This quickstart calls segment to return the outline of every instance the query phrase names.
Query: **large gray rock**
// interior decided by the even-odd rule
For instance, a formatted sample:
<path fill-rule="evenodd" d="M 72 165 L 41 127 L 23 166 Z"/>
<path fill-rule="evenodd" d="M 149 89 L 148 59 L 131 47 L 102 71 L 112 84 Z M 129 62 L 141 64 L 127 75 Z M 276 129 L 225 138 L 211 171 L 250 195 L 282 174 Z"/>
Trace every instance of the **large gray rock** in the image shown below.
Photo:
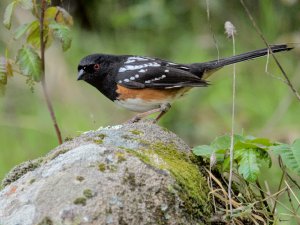
<path fill-rule="evenodd" d="M 52 151 L 44 157 L 21 164 L 12 170 L 3 181 L 3 188 L 0 193 L 0 225 L 59 224 L 177 224 L 206 224 L 210 215 L 211 205 L 208 201 L 208 191 L 206 179 L 202 176 L 197 165 L 191 160 L 190 149 L 184 142 L 171 132 L 162 130 L 159 126 L 145 122 L 104 128 L 94 131 L 87 132 L 78 137 L 66 142 Z"/>

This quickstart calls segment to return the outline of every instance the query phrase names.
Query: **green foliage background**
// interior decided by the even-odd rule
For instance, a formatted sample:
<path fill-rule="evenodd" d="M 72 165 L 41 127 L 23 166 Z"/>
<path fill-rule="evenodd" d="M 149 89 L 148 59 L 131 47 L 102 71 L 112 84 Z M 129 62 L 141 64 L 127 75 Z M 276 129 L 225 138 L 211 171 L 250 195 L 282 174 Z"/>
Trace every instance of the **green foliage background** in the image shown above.
<path fill-rule="evenodd" d="M 218 55 L 210 30 L 210 25 L 216 38 L 221 57 L 230 56 L 232 52 L 232 43 L 224 35 L 224 22 L 230 20 L 237 28 L 236 45 L 237 53 L 264 47 L 263 43 L 255 32 L 239 1 L 208 1 L 210 5 L 210 23 L 207 21 L 206 0 L 190 0 L 186 1 L 176 0 L 103 0 L 77 1 L 66 0 L 52 3 L 61 4 L 74 16 L 73 40 L 71 49 L 63 53 L 59 44 L 46 51 L 46 68 L 48 87 L 53 102 L 56 115 L 64 137 L 75 137 L 84 131 L 110 125 L 121 123 L 133 116 L 134 114 L 118 107 L 104 97 L 94 88 L 83 82 L 77 82 L 77 64 L 83 56 L 97 52 L 117 54 L 133 54 L 154 56 L 185 63 L 205 61 L 216 59 Z M 247 133 L 289 143 L 300 135 L 299 123 L 300 105 L 287 86 L 280 81 L 265 73 L 266 57 L 254 61 L 238 64 L 237 71 L 236 133 Z M 6 95 L 0 98 L 0 179 L 13 166 L 25 160 L 32 159 L 44 154 L 57 145 L 57 141 L 48 112 L 42 97 L 40 85 L 36 85 L 33 94 L 25 83 L 24 77 L 16 76 L 9 80 Z M 195 88 L 186 97 L 174 103 L 171 110 L 159 124 L 175 132 L 191 145 L 208 144 L 214 137 L 230 132 L 231 106 L 231 85 L 232 67 L 226 67 L 215 74 L 211 80 L 211 85 L 207 88 Z M 271 43 L 300 42 L 299 32 L 300 10 L 300 0 L 250 0 L 246 2 L 267 39 Z M 293 51 L 277 55 L 280 61 L 296 87 L 300 90 L 300 70 L 299 57 L 300 47 Z M 13 39 L 13 32 L 5 30 L 4 26 L 0 24 L 0 49 L 3 56 L 7 47 L 12 57 L 21 44 Z M 31 20 L 29 13 L 18 9 L 15 14 L 13 24 L 19 24 Z M 281 74 L 272 60 L 269 65 L 269 72 L 276 76 Z M 0 2 L 0 14 L 2 18 L 4 9 L 9 1 Z"/>

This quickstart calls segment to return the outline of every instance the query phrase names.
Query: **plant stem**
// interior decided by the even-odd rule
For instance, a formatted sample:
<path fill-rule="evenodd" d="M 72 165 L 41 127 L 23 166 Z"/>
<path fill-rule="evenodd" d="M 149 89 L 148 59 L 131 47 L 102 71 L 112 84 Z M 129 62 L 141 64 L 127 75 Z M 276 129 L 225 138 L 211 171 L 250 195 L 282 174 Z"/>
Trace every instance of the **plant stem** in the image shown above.
<path fill-rule="evenodd" d="M 41 83 L 45 100 L 47 105 L 48 110 L 50 114 L 57 137 L 59 145 L 60 144 L 62 144 L 62 139 L 61 132 L 58 125 L 55 114 L 53 108 L 47 89 L 45 78 L 45 51 L 44 32 L 44 20 L 45 12 L 47 5 L 46 0 L 42 0 L 41 3 L 41 7 L 40 26 L 40 44 L 41 64 L 42 71 L 41 78 Z"/>
<path fill-rule="evenodd" d="M 286 173 L 284 165 L 283 167 L 281 167 L 282 171 L 282 175 L 279 183 L 278 190 L 278 191 L 280 190 L 284 180 Z M 277 204 L 277 199 L 279 195 L 279 194 L 275 196 L 275 201 L 272 212 L 272 215 L 276 214 L 275 213 L 276 208 Z M 281 165 L 281 157 L 279 157 L 279 164 Z"/>
<path fill-rule="evenodd" d="M 236 86 L 236 68 L 234 63 L 233 66 L 233 72 L 232 91 L 232 111 L 231 126 L 231 130 L 230 149 L 230 168 L 229 175 L 228 194 L 230 210 L 230 214 L 231 218 L 233 217 L 232 198 L 231 192 L 232 186 L 233 167 L 234 155 L 234 139 L 235 113 L 235 106 Z M 235 55 L 235 41 L 234 34 L 232 31 L 232 37 L 233 51 L 233 55 Z"/>

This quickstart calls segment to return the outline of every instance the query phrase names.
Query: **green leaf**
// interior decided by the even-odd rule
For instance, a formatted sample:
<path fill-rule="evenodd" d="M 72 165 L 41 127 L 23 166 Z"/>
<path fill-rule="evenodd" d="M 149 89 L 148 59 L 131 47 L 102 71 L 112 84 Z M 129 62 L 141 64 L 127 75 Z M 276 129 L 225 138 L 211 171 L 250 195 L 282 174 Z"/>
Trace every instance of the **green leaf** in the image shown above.
<path fill-rule="evenodd" d="M 238 163 L 239 167 L 238 168 L 239 175 L 240 173 L 247 181 L 251 182 L 255 182 L 257 179 L 260 171 L 256 153 L 255 150 L 251 149 L 244 149 L 242 154 L 240 154 L 241 158 L 241 159 Z"/>
<path fill-rule="evenodd" d="M 213 148 L 218 149 L 229 149 L 230 147 L 231 140 L 231 136 L 229 135 L 225 135 L 218 137 L 212 142 L 211 146 L 213 146 Z M 234 144 L 239 141 L 244 139 L 243 136 L 239 135 L 234 135 Z"/>
<path fill-rule="evenodd" d="M 28 23 L 20 25 L 15 31 L 14 34 L 14 39 L 16 40 L 18 39 L 26 33 L 32 25 L 33 21 L 32 23 Z"/>
<path fill-rule="evenodd" d="M 234 144 L 234 148 L 235 150 L 246 149 L 256 149 L 257 147 L 255 144 L 249 143 L 242 141 L 237 141 L 235 145 Z"/>
<path fill-rule="evenodd" d="M 51 6 L 53 7 L 48 7 L 45 12 L 44 20 L 45 24 L 49 24 L 51 22 L 55 21 L 55 19 L 57 16 L 58 12 L 58 8 L 55 6 Z"/>
<path fill-rule="evenodd" d="M 294 142 L 291 146 L 287 144 L 281 144 L 276 146 L 272 146 L 271 149 L 275 154 L 280 155 L 284 164 L 285 165 L 292 171 L 296 173 L 298 175 L 300 175 L 300 139 L 298 139 L 294 141 Z"/>
<path fill-rule="evenodd" d="M 265 138 L 255 138 L 253 139 L 247 140 L 247 142 L 255 144 L 259 147 L 263 148 L 268 147 L 273 145 L 273 144 L 269 139 Z"/>
<path fill-rule="evenodd" d="M 222 171 L 229 171 L 230 169 L 230 157 L 226 157 L 223 162 L 222 165 Z"/>
<path fill-rule="evenodd" d="M 211 156 L 212 153 L 214 153 L 214 149 L 210 146 L 208 145 L 200 145 L 202 146 L 198 146 L 194 148 L 193 149 L 193 153 L 198 156 L 209 156 L 207 157 Z"/>
<path fill-rule="evenodd" d="M 68 26 L 56 23 L 51 23 L 50 25 L 49 23 L 49 28 L 53 30 L 54 34 L 55 37 L 59 39 L 62 44 L 63 51 L 65 51 L 69 49 L 71 45 L 72 40 L 71 36 L 71 32 Z"/>
<path fill-rule="evenodd" d="M 37 21 L 33 21 L 29 27 L 28 30 L 27 43 L 32 45 L 32 46 L 36 48 L 40 48 L 40 28 L 39 21 L 35 20 Z"/>
<path fill-rule="evenodd" d="M 6 28 L 9 29 L 11 28 L 11 22 L 12 16 L 16 3 L 16 1 L 11 2 L 8 6 L 7 6 L 5 10 L 4 15 L 3 23 Z"/>
<path fill-rule="evenodd" d="M 23 47 L 18 51 L 17 58 L 17 63 L 19 64 L 20 70 L 24 75 L 30 76 L 37 82 L 41 80 L 41 75 L 42 71 L 41 66 L 41 60 L 38 54 L 30 47 Z"/>
<path fill-rule="evenodd" d="M 34 9 L 33 8 L 33 1 L 31 0 L 17 0 L 20 5 L 23 9 L 30 10 Z"/>

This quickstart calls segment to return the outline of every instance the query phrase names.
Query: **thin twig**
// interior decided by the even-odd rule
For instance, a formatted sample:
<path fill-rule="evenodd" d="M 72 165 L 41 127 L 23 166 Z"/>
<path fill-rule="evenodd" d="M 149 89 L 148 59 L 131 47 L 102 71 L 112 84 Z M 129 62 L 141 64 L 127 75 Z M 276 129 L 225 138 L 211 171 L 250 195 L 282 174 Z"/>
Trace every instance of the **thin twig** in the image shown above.
<path fill-rule="evenodd" d="M 256 185 L 258 186 L 261 197 L 264 199 L 266 198 L 265 194 L 261 186 L 258 181 L 256 181 Z M 269 213 L 271 212 L 270 206 L 269 206 L 267 201 L 264 201 L 262 202 L 263 204 L 266 208 Z M 271 219 L 273 217 L 271 214 Z"/>
<path fill-rule="evenodd" d="M 218 44 L 214 33 L 212 29 L 212 26 L 210 20 L 210 15 L 209 4 L 209 0 L 206 0 L 206 4 L 207 18 L 209 25 L 210 32 L 212 36 L 214 43 L 215 46 L 217 51 L 217 58 L 219 61 L 220 57 L 220 56 Z"/>
<path fill-rule="evenodd" d="M 284 179 L 286 174 L 285 168 L 286 167 L 282 168 L 282 172 L 283 172 L 279 183 L 278 190 L 278 191 L 280 190 Z M 272 212 L 273 216 L 274 214 L 276 209 L 277 203 L 277 198 L 280 196 L 276 195 L 275 197 L 275 201 L 274 206 Z M 279 164 L 281 164 L 281 158 L 279 155 Z"/>
<path fill-rule="evenodd" d="M 286 84 L 287 84 L 287 81 L 280 77 L 273 75 L 275 74 L 270 73 L 268 69 L 269 63 L 270 54 L 270 50 L 268 48 L 268 53 L 266 58 L 267 62 L 266 60 L 265 70 L 265 73 L 273 78 L 274 78 Z"/>
<path fill-rule="evenodd" d="M 297 214 L 296 211 L 296 210 L 293 203 L 290 192 L 290 191 L 289 187 L 287 190 L 287 194 L 289 202 L 294 213 L 295 216 Z"/>
<path fill-rule="evenodd" d="M 291 82 L 283 68 L 279 62 L 277 58 L 274 53 L 273 53 L 271 48 L 267 41 L 262 32 L 256 23 L 252 15 L 249 10 L 245 4 L 243 0 L 240 0 L 240 1 L 246 12 L 248 16 L 251 21 L 253 26 L 260 37 L 268 48 L 273 58 L 280 70 L 286 81 L 285 83 L 287 84 L 295 95 L 298 100 L 300 101 L 300 95 Z"/>
<path fill-rule="evenodd" d="M 267 181 L 266 179 L 264 182 L 266 190 L 266 193 L 269 197 L 271 194 L 271 193 L 268 182 Z M 273 209 L 274 203 L 272 199 L 271 198 L 270 200 L 270 204 Z"/>
<path fill-rule="evenodd" d="M 300 202 L 298 198 L 294 192 L 291 188 L 287 181 L 285 179 L 285 183 L 289 190 L 292 194 L 296 200 L 298 204 L 299 206 L 300 204 Z"/>
<path fill-rule="evenodd" d="M 40 44 L 41 64 L 42 70 L 41 79 L 41 83 L 45 100 L 53 123 L 53 125 L 55 129 L 59 145 L 60 144 L 62 144 L 62 138 L 61 134 L 56 118 L 51 101 L 47 91 L 47 88 L 45 78 L 45 51 L 44 32 L 44 20 L 45 12 L 47 5 L 47 4 L 46 0 L 42 0 L 41 3 L 41 7 L 40 26 Z"/>

